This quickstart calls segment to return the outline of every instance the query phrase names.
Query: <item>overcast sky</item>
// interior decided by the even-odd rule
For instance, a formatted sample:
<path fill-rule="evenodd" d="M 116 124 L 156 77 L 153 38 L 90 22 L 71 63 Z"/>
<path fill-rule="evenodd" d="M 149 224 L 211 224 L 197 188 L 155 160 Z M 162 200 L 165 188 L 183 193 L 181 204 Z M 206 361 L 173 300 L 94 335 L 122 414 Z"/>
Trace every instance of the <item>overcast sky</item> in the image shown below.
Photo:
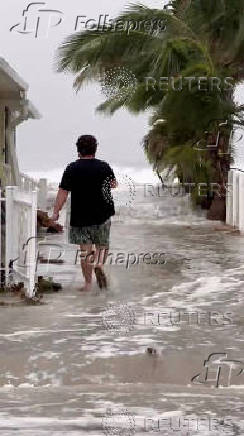
<path fill-rule="evenodd" d="M 148 128 L 148 114 L 134 116 L 122 109 L 111 118 L 95 113 L 96 106 L 105 99 L 101 92 L 99 85 L 90 85 L 82 89 L 78 96 L 74 91 L 72 86 L 73 77 L 55 72 L 55 54 L 58 46 L 74 29 L 77 15 L 84 15 L 98 20 L 99 14 L 109 14 L 110 18 L 114 17 L 130 2 L 125 0 L 103 0 L 99 2 L 87 0 L 47 0 L 45 8 L 50 9 L 57 9 L 63 13 L 61 25 L 51 29 L 47 39 L 41 26 L 39 38 L 34 38 L 34 34 L 19 34 L 20 26 L 10 33 L 10 28 L 23 20 L 22 14 L 30 2 L 23 0 L 9 0 L 0 4 L 0 18 L 1 54 L 29 85 L 29 97 L 41 113 L 43 118 L 39 121 L 28 121 L 18 128 L 17 138 L 19 162 L 22 171 L 30 173 L 42 173 L 47 171 L 50 177 L 57 177 L 63 167 L 76 158 L 75 142 L 79 134 L 93 134 L 98 137 L 100 145 L 99 157 L 107 160 L 117 167 L 129 168 L 135 168 L 137 172 L 143 169 L 140 176 L 151 178 L 152 174 L 142 149 L 141 141 Z M 144 4 L 159 7 L 163 2 L 156 0 L 145 0 Z M 47 25 L 44 17 L 43 25 Z M 31 19 L 35 18 L 34 14 Z"/>
<path fill-rule="evenodd" d="M 60 177 L 62 170 L 68 163 L 76 158 L 75 142 L 79 134 L 93 134 L 97 136 L 100 144 L 100 148 L 98 156 L 108 161 L 116 167 L 123 168 L 132 175 L 133 171 L 142 182 L 151 180 L 153 176 L 142 149 L 141 141 L 148 128 L 149 113 L 138 116 L 134 116 L 122 109 L 111 118 L 95 113 L 95 109 L 104 99 L 99 85 L 91 85 L 82 89 L 78 96 L 74 91 L 72 85 L 73 77 L 55 72 L 55 54 L 58 46 L 74 29 L 77 15 L 83 15 L 97 20 L 100 14 L 109 14 L 109 19 L 114 17 L 131 1 L 123 0 L 104 0 L 97 2 L 89 0 L 48 0 L 39 8 L 56 9 L 63 13 L 62 17 L 63 21 L 59 26 L 51 29 L 47 38 L 44 34 L 45 18 L 41 23 L 39 38 L 35 38 L 33 34 L 19 34 L 20 27 L 10 32 L 11 27 L 21 22 L 23 10 L 28 6 L 29 2 L 24 0 L 9 0 L 0 4 L 0 18 L 1 54 L 29 85 L 29 97 L 41 113 L 43 118 L 39 121 L 28 121 L 18 128 L 17 141 L 17 146 L 20 168 L 24 172 L 41 175 L 46 172 L 50 178 L 55 179 Z M 163 2 L 158 0 L 143 0 L 144 4 L 154 7 L 160 7 Z M 35 14 L 31 18 L 35 21 Z"/>

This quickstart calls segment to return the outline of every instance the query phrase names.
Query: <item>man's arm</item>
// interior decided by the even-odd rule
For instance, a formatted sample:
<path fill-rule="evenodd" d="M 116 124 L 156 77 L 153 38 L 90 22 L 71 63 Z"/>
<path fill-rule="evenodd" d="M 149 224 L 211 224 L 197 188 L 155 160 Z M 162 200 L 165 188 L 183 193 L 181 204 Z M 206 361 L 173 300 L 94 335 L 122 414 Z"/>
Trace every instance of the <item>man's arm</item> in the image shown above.
<path fill-rule="evenodd" d="M 113 179 L 110 183 L 111 190 L 112 189 L 116 189 L 118 187 L 118 183 L 116 179 Z"/>
<path fill-rule="evenodd" d="M 59 213 L 62 209 L 68 197 L 69 192 L 61 188 L 60 187 L 56 198 L 53 214 L 54 215 L 50 218 L 54 221 L 57 221 L 59 218 Z"/>
<path fill-rule="evenodd" d="M 111 168 L 109 164 L 107 164 L 107 170 L 106 168 L 107 174 L 107 180 L 109 180 L 110 188 L 112 189 L 116 189 L 118 187 L 118 183 L 115 176 L 113 169 Z"/>

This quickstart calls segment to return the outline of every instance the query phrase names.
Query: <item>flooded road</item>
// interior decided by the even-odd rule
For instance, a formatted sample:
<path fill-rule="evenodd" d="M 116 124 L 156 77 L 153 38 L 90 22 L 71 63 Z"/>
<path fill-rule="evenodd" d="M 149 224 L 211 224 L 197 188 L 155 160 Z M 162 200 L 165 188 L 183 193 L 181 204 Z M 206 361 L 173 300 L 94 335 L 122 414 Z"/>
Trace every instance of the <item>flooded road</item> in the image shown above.
<path fill-rule="evenodd" d="M 61 243 L 65 249 L 63 265 L 38 265 L 38 275 L 53 276 L 54 280 L 63 283 L 64 291 L 44 296 L 44 301 L 49 304 L 39 307 L 1 308 L 0 335 L 1 354 L 0 391 L 0 425 L 1 435 L 102 435 L 149 435 L 153 434 L 174 435 L 244 435 L 244 429 L 244 315 L 244 238 L 230 231 L 217 231 L 219 223 L 207 222 L 202 213 L 190 213 L 188 199 L 169 196 L 145 198 L 141 195 L 137 197 L 130 213 L 123 212 L 113 220 L 110 254 L 112 264 L 107 266 L 110 288 L 101 292 L 95 284 L 91 293 L 80 293 L 78 289 L 82 282 L 79 264 L 75 265 L 76 249 L 63 241 L 63 236 L 48 236 L 49 240 Z M 130 264 L 123 260 L 130 252 Z"/>

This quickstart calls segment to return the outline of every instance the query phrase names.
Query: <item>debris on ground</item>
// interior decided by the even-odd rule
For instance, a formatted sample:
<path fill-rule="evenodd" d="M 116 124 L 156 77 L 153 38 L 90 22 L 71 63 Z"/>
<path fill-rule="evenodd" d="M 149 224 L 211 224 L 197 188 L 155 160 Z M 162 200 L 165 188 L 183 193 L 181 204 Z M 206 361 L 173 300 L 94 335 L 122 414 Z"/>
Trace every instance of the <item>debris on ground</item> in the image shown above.
<path fill-rule="evenodd" d="M 147 349 L 147 353 L 150 354 L 157 354 L 157 350 L 154 348 L 148 347 Z"/>
<path fill-rule="evenodd" d="M 13 307 L 29 305 L 42 305 L 47 304 L 40 300 L 44 297 L 40 296 L 36 296 L 30 297 L 26 296 L 26 290 L 23 282 L 19 282 L 18 284 L 12 284 L 0 287 L 0 307 Z"/>
<path fill-rule="evenodd" d="M 0 293 L 9 294 L 18 294 L 22 295 L 24 292 L 24 283 L 22 282 L 17 283 L 19 284 L 14 284 L 14 283 L 9 285 L 3 286 L 0 287 Z"/>
<path fill-rule="evenodd" d="M 56 222 L 55 222 L 48 217 L 48 213 L 40 210 L 38 210 L 37 213 L 37 225 L 39 230 L 41 226 L 47 228 L 47 232 L 50 233 L 62 233 L 63 231 L 63 226 L 62 226 Z"/>
<path fill-rule="evenodd" d="M 234 229 L 228 233 L 231 235 L 236 236 L 240 236 L 241 234 L 240 230 L 236 229 Z"/>
<path fill-rule="evenodd" d="M 39 276 L 38 278 L 38 282 L 36 287 L 38 295 L 44 293 L 51 293 L 58 292 L 62 290 L 62 285 L 59 283 L 53 282 L 51 279 L 47 280 L 42 277 L 44 276 Z"/>
<path fill-rule="evenodd" d="M 32 298 L 27 296 L 27 291 L 24 286 L 24 282 L 20 282 L 16 284 L 12 283 L 8 285 L 0 287 L 0 307 L 12 307 L 30 305 L 35 306 L 48 304 L 42 301 L 44 293 L 53 293 L 58 292 L 62 290 L 62 285 L 59 283 L 53 282 L 51 277 L 47 280 L 40 276 L 38 278 L 38 283 L 35 284 L 35 294 Z"/>
<path fill-rule="evenodd" d="M 25 297 L 25 303 L 28 305 L 32 305 L 32 306 L 36 305 L 38 306 L 48 304 L 42 301 L 43 296 L 41 295 L 38 296 L 30 297 Z"/>

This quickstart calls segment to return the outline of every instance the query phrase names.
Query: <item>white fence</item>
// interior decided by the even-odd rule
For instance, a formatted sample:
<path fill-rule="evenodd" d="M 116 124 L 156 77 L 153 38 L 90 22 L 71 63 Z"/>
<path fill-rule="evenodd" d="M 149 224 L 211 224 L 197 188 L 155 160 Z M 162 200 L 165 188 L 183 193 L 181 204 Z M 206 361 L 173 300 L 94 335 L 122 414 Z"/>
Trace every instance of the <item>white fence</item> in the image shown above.
<path fill-rule="evenodd" d="M 10 186 L 6 188 L 5 202 L 6 200 L 5 217 L 5 271 L 6 283 L 10 283 L 12 279 L 12 272 L 19 277 L 20 281 L 24 282 L 27 289 L 27 296 L 32 297 L 34 293 L 35 281 L 36 253 L 36 240 L 37 210 L 37 192 L 35 191 L 26 192 L 17 187 Z"/>
<path fill-rule="evenodd" d="M 230 170 L 228 178 L 227 200 L 226 209 L 226 223 L 237 228 L 242 232 L 244 232 L 244 171 L 239 170 L 235 169 L 236 170 Z"/>
<path fill-rule="evenodd" d="M 20 175 L 20 187 L 23 191 L 32 192 L 33 190 L 37 190 L 37 195 L 38 209 L 43 210 L 41 211 L 46 211 L 47 207 L 48 189 L 47 183 L 47 179 L 43 178 L 42 178 L 38 181 L 22 173 Z"/>
<path fill-rule="evenodd" d="M 37 190 L 38 188 L 39 182 L 34 179 L 30 177 L 25 174 L 21 173 L 20 176 L 20 186 L 22 190 L 28 191 Z"/>

